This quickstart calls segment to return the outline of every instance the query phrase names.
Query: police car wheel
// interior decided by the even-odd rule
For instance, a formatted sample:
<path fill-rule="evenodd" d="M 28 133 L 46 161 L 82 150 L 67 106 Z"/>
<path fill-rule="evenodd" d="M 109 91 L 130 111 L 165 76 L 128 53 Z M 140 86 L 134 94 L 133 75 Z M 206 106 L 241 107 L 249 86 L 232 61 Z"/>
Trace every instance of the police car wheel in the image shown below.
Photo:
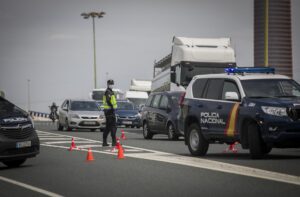
<path fill-rule="evenodd" d="M 261 138 L 259 129 L 256 123 L 249 123 L 248 126 L 248 133 L 249 145 L 250 155 L 252 159 L 262 159 L 268 152 L 269 151 L 266 145 Z"/>
<path fill-rule="evenodd" d="M 3 161 L 3 165 L 4 163 L 7 167 L 12 168 L 18 167 L 23 164 L 26 160 L 27 159 L 21 159 L 19 160 L 7 161 Z"/>
<path fill-rule="evenodd" d="M 187 142 L 190 153 L 195 156 L 204 156 L 207 152 L 209 145 L 208 141 L 204 138 L 201 131 L 200 130 L 199 126 L 196 124 L 192 124 L 188 129 L 188 138 Z"/>
<path fill-rule="evenodd" d="M 144 123 L 143 128 L 143 135 L 145 139 L 152 139 L 153 135 L 150 130 L 149 131 L 148 124 L 146 123 Z"/>
<path fill-rule="evenodd" d="M 171 140 L 177 140 L 178 138 L 178 137 L 175 133 L 173 124 L 171 123 L 167 125 L 169 126 L 167 128 L 168 132 L 168 139 Z"/>

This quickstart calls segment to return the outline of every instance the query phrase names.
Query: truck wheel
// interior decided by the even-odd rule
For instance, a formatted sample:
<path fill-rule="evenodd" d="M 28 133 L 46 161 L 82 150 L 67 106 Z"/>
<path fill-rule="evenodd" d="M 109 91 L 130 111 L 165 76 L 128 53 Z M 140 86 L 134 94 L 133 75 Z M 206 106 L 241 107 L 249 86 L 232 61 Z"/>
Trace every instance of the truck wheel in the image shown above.
<path fill-rule="evenodd" d="M 153 138 L 153 134 L 148 127 L 148 124 L 146 123 L 144 123 L 143 128 L 143 135 L 145 139 L 152 139 Z"/>
<path fill-rule="evenodd" d="M 200 132 L 200 128 L 197 123 L 196 125 L 195 123 L 190 126 L 189 125 L 187 136 L 188 137 L 187 142 L 188 147 L 191 154 L 195 156 L 202 156 L 206 155 L 209 145 L 209 143 L 204 137 L 201 131 Z"/>
<path fill-rule="evenodd" d="M 261 137 L 259 129 L 257 124 L 252 122 L 248 124 L 248 133 L 249 145 L 250 155 L 252 159 L 262 159 L 267 153 L 271 151 L 270 147 L 269 150 L 266 145 L 263 141 Z"/>
<path fill-rule="evenodd" d="M 171 140 L 178 140 L 178 137 L 175 133 L 174 127 L 172 123 L 169 123 L 167 127 L 168 135 L 168 139 Z"/>
<path fill-rule="evenodd" d="M 3 161 L 3 165 L 4 163 L 7 167 L 12 168 L 18 167 L 23 164 L 26 160 L 27 159 L 21 159 L 19 160 L 7 161 Z"/>
<path fill-rule="evenodd" d="M 61 125 L 59 121 L 57 123 L 57 127 L 58 131 L 62 131 L 63 130 L 63 126 Z"/>

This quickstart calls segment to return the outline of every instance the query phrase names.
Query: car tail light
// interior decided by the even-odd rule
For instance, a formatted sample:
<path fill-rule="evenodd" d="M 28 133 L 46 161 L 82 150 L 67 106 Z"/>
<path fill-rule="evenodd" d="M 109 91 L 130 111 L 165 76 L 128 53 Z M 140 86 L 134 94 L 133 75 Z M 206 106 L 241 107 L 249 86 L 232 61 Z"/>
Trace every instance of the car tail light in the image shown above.
<path fill-rule="evenodd" d="M 186 93 L 184 92 L 180 95 L 179 102 L 179 106 L 182 107 L 183 107 L 184 100 Z"/>

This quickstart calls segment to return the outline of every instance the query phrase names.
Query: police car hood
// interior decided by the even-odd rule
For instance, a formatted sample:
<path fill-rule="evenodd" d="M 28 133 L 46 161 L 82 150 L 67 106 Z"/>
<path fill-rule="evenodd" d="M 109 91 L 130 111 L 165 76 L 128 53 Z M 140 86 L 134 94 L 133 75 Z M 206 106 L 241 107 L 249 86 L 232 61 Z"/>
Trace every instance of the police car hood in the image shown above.
<path fill-rule="evenodd" d="M 264 106 L 276 106 L 281 107 L 296 106 L 300 105 L 300 97 L 272 97 L 268 98 L 247 98 L 248 103 L 249 102 L 253 102 L 259 105 Z"/>
<path fill-rule="evenodd" d="M 116 114 L 120 116 L 134 116 L 138 114 L 138 110 L 116 110 Z"/>

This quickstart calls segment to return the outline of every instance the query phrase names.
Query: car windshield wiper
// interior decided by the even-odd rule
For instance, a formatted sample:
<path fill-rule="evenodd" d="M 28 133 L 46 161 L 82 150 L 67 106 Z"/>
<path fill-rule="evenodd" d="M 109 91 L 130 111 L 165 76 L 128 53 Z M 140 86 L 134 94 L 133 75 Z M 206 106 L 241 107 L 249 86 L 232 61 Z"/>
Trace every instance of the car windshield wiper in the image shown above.
<path fill-rule="evenodd" d="M 257 99 L 264 98 L 274 98 L 276 97 L 263 96 L 251 96 L 247 98 L 253 98 Z"/>
<path fill-rule="evenodd" d="M 275 97 L 283 98 L 296 97 L 298 96 L 292 95 L 280 95 Z"/>

